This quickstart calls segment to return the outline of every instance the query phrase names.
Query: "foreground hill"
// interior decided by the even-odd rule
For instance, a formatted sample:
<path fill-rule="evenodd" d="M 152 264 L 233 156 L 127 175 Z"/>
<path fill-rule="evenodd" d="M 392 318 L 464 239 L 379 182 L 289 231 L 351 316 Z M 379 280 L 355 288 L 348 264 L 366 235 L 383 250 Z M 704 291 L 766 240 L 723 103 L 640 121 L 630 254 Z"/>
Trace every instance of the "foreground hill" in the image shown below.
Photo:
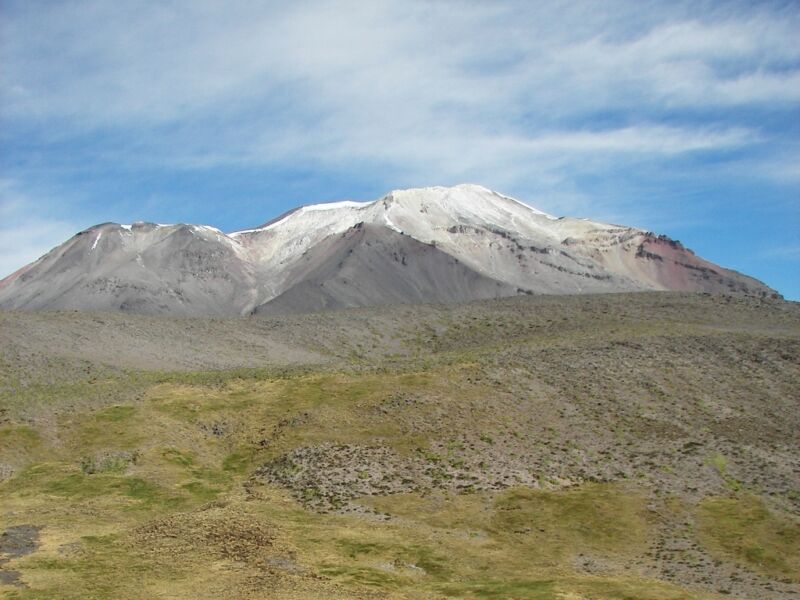
<path fill-rule="evenodd" d="M 800 591 L 800 306 L 784 301 L 713 295 L 655 293 L 511 298 L 462 304 L 372 308 L 270 318 L 184 319 L 117 314 L 0 312 L 0 590 L 15 598 L 589 598 L 593 599 L 794 598 Z"/>
<path fill-rule="evenodd" d="M 674 240 L 635 228 L 565 217 L 553 217 L 506 196 L 476 185 L 397 190 L 373 202 L 341 202 L 300 207 L 258 228 L 227 234 L 212 227 L 200 225 L 101 224 L 82 232 L 0 282 L 0 307 L 18 309 L 77 309 L 185 316 L 236 316 L 256 312 L 273 314 L 323 308 L 370 306 L 403 303 L 464 301 L 527 294 L 576 294 L 656 290 L 721 292 L 763 297 L 777 296 L 776 292 L 756 280 L 705 261 Z"/>

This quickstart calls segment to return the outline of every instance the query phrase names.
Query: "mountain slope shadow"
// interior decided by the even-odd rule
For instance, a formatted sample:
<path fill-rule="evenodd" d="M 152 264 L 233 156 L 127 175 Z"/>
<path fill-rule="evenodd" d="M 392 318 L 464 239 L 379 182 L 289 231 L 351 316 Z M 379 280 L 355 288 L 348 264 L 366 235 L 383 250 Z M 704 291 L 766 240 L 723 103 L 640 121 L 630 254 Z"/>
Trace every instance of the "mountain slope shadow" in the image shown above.
<path fill-rule="evenodd" d="M 387 228 L 359 223 L 342 234 L 331 236 L 307 252 L 292 270 L 288 279 L 291 283 L 286 291 L 255 309 L 254 314 L 280 314 L 369 305 L 438 302 L 454 302 L 510 296 L 520 293 L 520 289 L 481 274 L 431 244 L 426 244 Z"/>

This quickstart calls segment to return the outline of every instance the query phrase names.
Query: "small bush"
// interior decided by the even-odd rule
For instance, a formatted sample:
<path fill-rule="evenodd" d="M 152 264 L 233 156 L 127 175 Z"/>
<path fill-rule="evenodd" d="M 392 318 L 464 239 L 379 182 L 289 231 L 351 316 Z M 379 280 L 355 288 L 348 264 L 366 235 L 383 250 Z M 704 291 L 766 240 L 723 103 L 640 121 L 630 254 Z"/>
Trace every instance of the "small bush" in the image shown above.
<path fill-rule="evenodd" d="M 117 473 L 125 471 L 129 465 L 134 464 L 138 461 L 139 455 L 139 451 L 116 451 L 114 452 L 106 452 L 91 456 L 86 456 L 81 459 L 80 463 L 81 469 L 84 474 L 89 475 L 100 473 Z"/>

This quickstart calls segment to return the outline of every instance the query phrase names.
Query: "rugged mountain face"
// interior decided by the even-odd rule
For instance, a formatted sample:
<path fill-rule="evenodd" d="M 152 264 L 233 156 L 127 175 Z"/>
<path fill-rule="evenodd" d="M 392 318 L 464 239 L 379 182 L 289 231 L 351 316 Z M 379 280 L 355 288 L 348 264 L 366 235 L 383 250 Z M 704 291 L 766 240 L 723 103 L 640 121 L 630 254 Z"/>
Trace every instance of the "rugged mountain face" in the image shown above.
<path fill-rule="evenodd" d="M 514 295 L 520 291 L 508 284 L 488 277 L 466 266 L 456 258 L 440 250 L 434 244 L 425 244 L 411 237 L 373 225 L 359 223 L 340 235 L 330 236 L 304 254 L 302 258 L 290 268 L 287 291 L 256 308 L 256 313 L 267 314 L 294 312 L 307 312 L 329 308 L 426 302 L 434 297 L 437 301 L 454 302 Z"/>
<path fill-rule="evenodd" d="M 212 227 L 185 225 L 164 226 L 147 223 L 137 223 L 129 226 L 106 223 L 83 231 L 36 261 L 0 282 L 0 306 L 9 308 L 44 309 L 117 310 L 148 314 L 207 315 L 228 315 L 246 312 L 252 301 L 255 284 L 252 265 L 246 260 L 240 245 Z"/>
<path fill-rule="evenodd" d="M 705 261 L 675 241 L 638 229 L 580 219 L 553 217 L 506 196 L 476 185 L 397 190 L 374 202 L 341 202 L 300 207 L 256 229 L 227 234 L 203 225 L 101 224 L 80 233 L 43 257 L 0 282 L 0 307 L 18 309 L 88 309 L 176 315 L 232 315 L 316 310 L 324 308 L 417 302 L 445 302 L 508 296 L 521 293 L 562 294 L 657 290 L 726 292 L 757 296 L 778 295 L 759 281 Z"/>

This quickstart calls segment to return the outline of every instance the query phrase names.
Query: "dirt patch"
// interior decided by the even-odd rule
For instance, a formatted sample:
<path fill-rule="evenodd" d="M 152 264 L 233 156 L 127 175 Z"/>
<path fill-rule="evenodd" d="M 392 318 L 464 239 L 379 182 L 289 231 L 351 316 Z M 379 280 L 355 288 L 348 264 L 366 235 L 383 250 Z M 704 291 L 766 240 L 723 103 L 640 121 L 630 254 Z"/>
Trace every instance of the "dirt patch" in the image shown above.
<path fill-rule="evenodd" d="M 482 468 L 462 460 L 448 461 L 436 453 L 419 450 L 415 456 L 401 456 L 387 447 L 326 444 L 299 448 L 262 466 L 254 475 L 272 484 L 277 484 L 289 489 L 297 499 L 309 508 L 322 512 L 362 512 L 364 508 L 350 502 L 358 497 L 446 489 L 462 492 L 503 489 L 515 485 L 536 486 L 535 478 L 530 472 L 501 469 Z"/>
<path fill-rule="evenodd" d="M 218 560 L 228 560 L 253 565 L 266 565 L 272 555 L 273 535 L 269 526 L 265 523 L 249 515 L 234 513 L 221 507 L 214 507 L 197 512 L 176 514 L 147 524 L 136 529 L 132 535 L 134 543 L 146 554 L 180 557 L 188 553 L 192 555 L 206 555 Z"/>
<path fill-rule="evenodd" d="M 11 478 L 15 471 L 12 465 L 5 463 L 0 463 L 0 482 L 4 481 Z"/>
<path fill-rule="evenodd" d="M 18 525 L 6 529 L 0 536 L 0 583 L 20 587 L 27 587 L 20 579 L 21 574 L 17 571 L 4 568 L 6 564 L 12 560 L 32 553 L 38 548 L 40 527 L 32 525 Z"/>

